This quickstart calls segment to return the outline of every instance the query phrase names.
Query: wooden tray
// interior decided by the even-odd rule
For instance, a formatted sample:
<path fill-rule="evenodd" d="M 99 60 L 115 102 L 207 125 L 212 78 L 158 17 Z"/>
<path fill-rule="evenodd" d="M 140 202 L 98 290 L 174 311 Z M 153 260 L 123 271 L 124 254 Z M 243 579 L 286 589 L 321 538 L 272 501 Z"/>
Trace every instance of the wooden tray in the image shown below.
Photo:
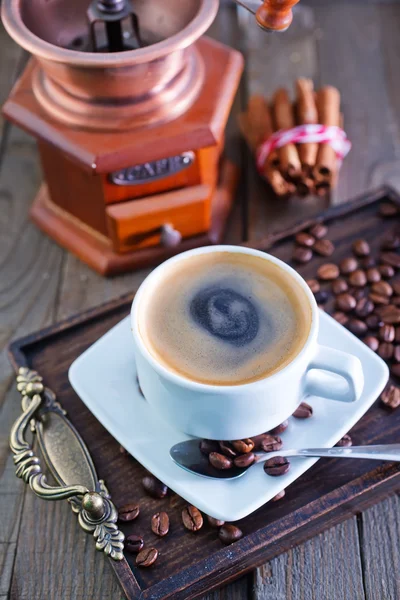
<path fill-rule="evenodd" d="M 279 554 L 373 504 L 400 486 L 400 466 L 372 461 L 321 460 L 290 487 L 282 501 L 266 505 L 239 523 L 245 535 L 240 541 L 228 547 L 221 546 L 215 531 L 206 524 L 198 534 L 190 534 L 183 529 L 180 516 L 184 501 L 172 493 L 162 500 L 154 500 L 145 495 L 139 482 L 145 471 L 136 461 L 121 454 L 117 443 L 92 415 L 72 390 L 68 382 L 67 371 L 73 360 L 129 312 L 132 297 L 125 297 L 14 342 L 9 349 L 13 367 L 28 366 L 40 372 L 46 385 L 55 391 L 70 419 L 84 439 L 92 455 L 100 477 L 104 478 L 116 506 L 132 501 L 140 501 L 141 513 L 138 521 L 121 528 L 126 533 L 144 533 L 147 545 L 154 545 L 161 551 L 156 565 L 149 569 L 136 569 L 133 556 L 126 553 L 126 560 L 119 562 L 110 561 L 128 599 L 191 599 L 230 581 Z M 269 236 L 256 245 L 290 262 L 294 234 L 318 220 L 329 224 L 329 237 L 335 244 L 334 261 L 350 254 L 351 242 L 357 237 L 365 237 L 376 250 L 385 232 L 393 227 L 394 221 L 377 216 L 379 201 L 390 200 L 400 205 L 400 199 L 392 189 L 383 188 L 346 205 L 331 209 L 312 222 L 302 223 L 282 233 Z M 400 410 L 391 413 L 378 401 L 351 431 L 356 444 L 398 442 L 400 433 Z M 159 510 L 167 510 L 171 520 L 171 530 L 166 538 L 158 539 L 150 532 L 150 517 Z M 312 262 L 297 269 L 306 279 L 314 276 L 318 265 L 331 259 L 315 258 Z"/>

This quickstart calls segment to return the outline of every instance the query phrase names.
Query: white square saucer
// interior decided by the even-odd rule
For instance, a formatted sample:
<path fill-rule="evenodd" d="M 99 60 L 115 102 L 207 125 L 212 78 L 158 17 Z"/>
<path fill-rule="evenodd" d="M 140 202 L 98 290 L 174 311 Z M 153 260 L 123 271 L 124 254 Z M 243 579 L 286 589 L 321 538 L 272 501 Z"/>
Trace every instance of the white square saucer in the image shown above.
<path fill-rule="evenodd" d="M 190 438 L 162 420 L 138 391 L 130 321 L 129 316 L 112 329 L 75 360 L 69 371 L 69 379 L 73 388 L 94 415 L 119 443 L 147 469 L 183 498 L 210 516 L 227 521 L 235 521 L 245 517 L 267 502 L 294 481 L 319 459 L 291 458 L 291 468 L 287 474 L 275 478 L 266 476 L 261 465 L 254 465 L 247 474 L 236 480 L 211 480 L 190 473 L 177 466 L 170 457 L 169 450 L 173 444 Z M 314 397 L 307 398 L 314 410 L 313 418 L 305 420 L 291 418 L 289 428 L 281 435 L 285 448 L 331 447 L 354 426 L 381 393 L 388 379 L 388 366 L 364 344 L 329 316 L 321 311 L 319 343 L 346 351 L 358 357 L 362 362 L 365 378 L 365 385 L 361 398 L 356 402 L 347 404 Z"/>

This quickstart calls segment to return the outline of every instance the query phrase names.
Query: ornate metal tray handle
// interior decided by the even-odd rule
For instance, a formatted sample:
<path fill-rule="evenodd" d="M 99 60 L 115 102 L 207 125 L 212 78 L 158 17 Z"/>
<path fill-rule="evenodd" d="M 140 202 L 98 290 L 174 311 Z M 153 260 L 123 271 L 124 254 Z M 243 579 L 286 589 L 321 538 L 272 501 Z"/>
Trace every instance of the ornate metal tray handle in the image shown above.
<path fill-rule="evenodd" d="M 45 500 L 55 500 L 68 499 L 74 512 L 78 514 L 79 525 L 87 532 L 92 533 L 96 541 L 96 548 L 115 560 L 123 559 L 124 534 L 118 530 L 116 523 L 118 515 L 104 482 L 98 479 L 92 460 L 84 443 L 76 430 L 68 420 L 65 412 L 56 400 L 55 394 L 43 385 L 41 376 L 35 371 L 22 367 L 17 374 L 17 388 L 22 396 L 22 408 L 23 412 L 13 425 L 10 436 L 10 446 L 13 453 L 17 476 L 27 483 L 36 495 Z M 48 485 L 46 476 L 43 472 L 39 458 L 25 436 L 29 426 L 37 438 L 46 463 L 59 486 Z M 71 484 L 78 479 L 82 484 Z"/>

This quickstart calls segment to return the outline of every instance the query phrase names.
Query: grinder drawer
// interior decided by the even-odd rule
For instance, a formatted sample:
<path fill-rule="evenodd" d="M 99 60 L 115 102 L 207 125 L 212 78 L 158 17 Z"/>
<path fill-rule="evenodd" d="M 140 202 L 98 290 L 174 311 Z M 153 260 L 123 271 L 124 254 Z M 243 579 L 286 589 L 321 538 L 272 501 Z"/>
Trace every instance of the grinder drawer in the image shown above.
<path fill-rule="evenodd" d="M 164 225 L 169 224 L 180 233 L 183 238 L 197 235 L 208 230 L 210 226 L 211 212 L 211 197 L 213 189 L 210 185 L 198 185 L 140 199 L 107 206 L 106 210 L 108 231 L 114 248 L 117 252 L 123 253 L 134 249 L 152 246 L 160 244 L 160 233 L 158 229 Z"/>

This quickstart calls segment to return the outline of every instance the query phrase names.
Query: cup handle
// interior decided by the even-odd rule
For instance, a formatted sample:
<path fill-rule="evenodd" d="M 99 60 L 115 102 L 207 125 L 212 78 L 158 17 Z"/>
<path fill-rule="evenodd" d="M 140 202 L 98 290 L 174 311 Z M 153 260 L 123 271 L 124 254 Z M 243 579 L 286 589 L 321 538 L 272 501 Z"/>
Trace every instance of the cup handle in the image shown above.
<path fill-rule="evenodd" d="M 323 381 L 319 381 L 316 377 L 314 381 L 306 381 L 306 394 L 319 396 L 325 398 L 345 402 L 353 402 L 359 399 L 363 390 L 364 384 L 364 376 L 362 366 L 360 360 L 356 357 L 344 352 L 326 346 L 318 345 L 313 359 L 307 368 L 306 376 L 312 370 L 323 370 L 332 373 L 341 377 L 347 382 L 347 389 L 345 390 L 327 386 Z"/>

